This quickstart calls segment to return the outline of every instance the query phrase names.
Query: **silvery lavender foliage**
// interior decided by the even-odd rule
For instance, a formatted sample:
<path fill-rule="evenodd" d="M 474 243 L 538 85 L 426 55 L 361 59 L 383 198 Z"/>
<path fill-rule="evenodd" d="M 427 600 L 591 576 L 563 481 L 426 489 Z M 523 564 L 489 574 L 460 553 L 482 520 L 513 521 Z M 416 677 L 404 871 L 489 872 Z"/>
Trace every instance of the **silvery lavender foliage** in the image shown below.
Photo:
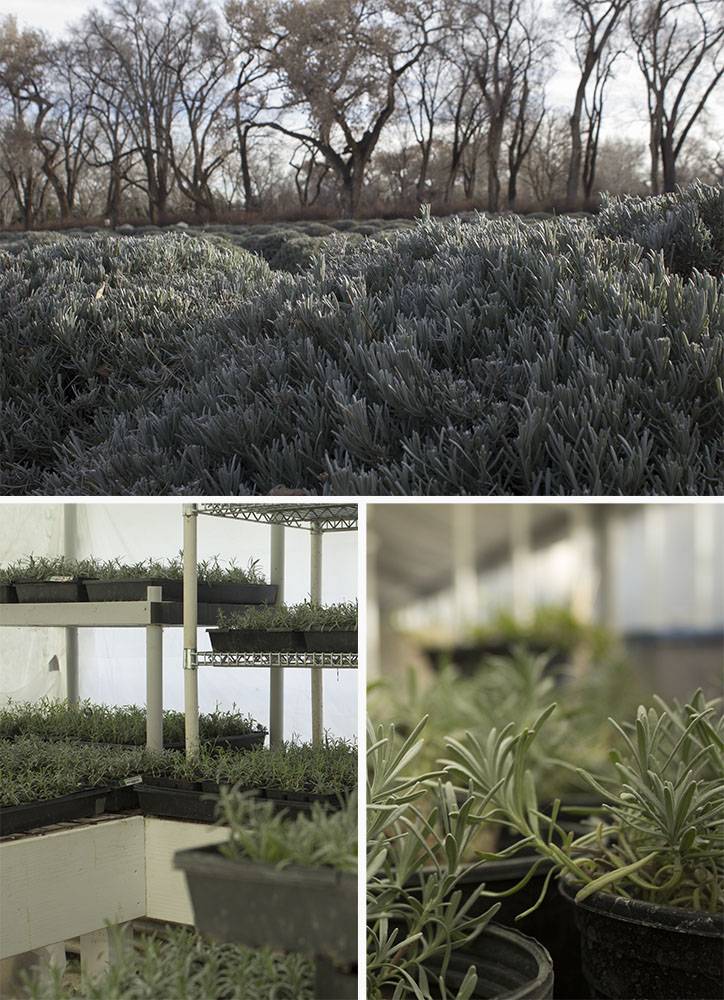
<path fill-rule="evenodd" d="M 265 494 L 279 485 L 311 493 L 346 494 L 632 495 L 721 494 L 724 483 L 722 455 L 724 335 L 724 290 L 720 276 L 696 271 L 689 279 L 669 272 L 662 256 L 633 243 L 600 237 L 586 219 L 527 223 L 513 217 L 419 222 L 414 228 L 354 241 L 339 237 L 300 274 L 273 273 L 254 257 L 219 249 L 192 237 L 152 237 L 139 241 L 94 238 L 24 251 L 0 264 L 0 334 L 9 363 L 3 368 L 3 492 L 114 494 Z"/>
<path fill-rule="evenodd" d="M 668 268 L 678 274 L 688 276 L 695 270 L 704 270 L 721 277 L 724 267 L 724 188 L 716 188 L 697 183 L 685 190 L 649 198 L 615 197 L 603 195 L 601 211 L 595 220 L 595 229 L 598 235 L 633 241 L 650 251 L 662 254 Z"/>

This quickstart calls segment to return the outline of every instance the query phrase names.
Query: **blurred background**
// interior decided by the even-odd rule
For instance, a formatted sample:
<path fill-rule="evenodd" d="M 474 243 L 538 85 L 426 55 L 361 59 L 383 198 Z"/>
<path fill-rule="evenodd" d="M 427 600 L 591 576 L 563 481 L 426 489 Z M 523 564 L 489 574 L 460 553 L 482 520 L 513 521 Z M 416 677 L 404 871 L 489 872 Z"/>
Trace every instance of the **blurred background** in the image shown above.
<path fill-rule="evenodd" d="M 567 662 L 569 670 L 583 672 L 592 664 L 626 663 L 628 685 L 669 698 L 684 698 L 700 685 L 709 697 L 721 695 L 724 664 L 724 505 L 716 501 L 691 503 L 614 503 L 372 504 L 368 506 L 368 675 L 371 680 L 413 670 L 423 679 L 451 663 L 460 674 L 469 674 L 489 655 L 504 655 L 519 644 Z"/>

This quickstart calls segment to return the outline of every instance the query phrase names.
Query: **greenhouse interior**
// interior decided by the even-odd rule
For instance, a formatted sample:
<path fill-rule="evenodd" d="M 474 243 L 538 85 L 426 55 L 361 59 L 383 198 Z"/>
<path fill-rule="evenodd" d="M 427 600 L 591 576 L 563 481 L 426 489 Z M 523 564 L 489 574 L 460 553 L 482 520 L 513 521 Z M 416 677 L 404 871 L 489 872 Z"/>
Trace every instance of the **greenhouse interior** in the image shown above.
<path fill-rule="evenodd" d="M 129 502 L 3 504 L 0 520 L 0 991 L 3 1000 L 121 997 L 178 1000 L 341 1000 L 358 996 L 357 859 L 357 578 L 357 505 L 338 503 L 132 503 Z"/>
<path fill-rule="evenodd" d="M 442 503 L 370 504 L 367 516 L 367 858 L 367 997 L 493 998 L 714 998 L 724 996 L 724 721 L 721 696 L 724 661 L 724 505 L 717 503 Z"/>

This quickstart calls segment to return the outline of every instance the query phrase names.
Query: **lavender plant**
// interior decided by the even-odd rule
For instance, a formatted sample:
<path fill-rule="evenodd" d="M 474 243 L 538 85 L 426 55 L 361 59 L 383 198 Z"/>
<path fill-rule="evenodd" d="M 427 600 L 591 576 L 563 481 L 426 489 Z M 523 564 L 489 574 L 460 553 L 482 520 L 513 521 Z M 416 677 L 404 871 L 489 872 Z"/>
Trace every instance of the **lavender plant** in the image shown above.
<path fill-rule="evenodd" d="M 724 490 L 721 436 L 724 291 L 719 271 L 706 272 L 711 255 L 695 233 L 708 224 L 682 210 L 691 275 L 673 273 L 664 255 L 631 237 L 626 222 L 611 239 L 586 220 L 566 219 L 528 224 L 514 218 L 422 221 L 412 229 L 334 246 L 297 275 L 273 272 L 254 254 L 228 250 L 190 236 L 166 235 L 134 240 L 99 236 L 28 247 L 0 261 L 0 346 L 5 360 L 0 377 L 0 492 L 29 494 L 265 494 L 280 487 L 311 493 L 355 495 L 717 495 Z M 649 204 L 652 225 L 660 209 Z"/>
<path fill-rule="evenodd" d="M 294 954 L 286 955 L 266 949 L 255 950 L 232 944 L 220 944 L 208 941 L 187 928 L 168 928 L 129 942 L 117 928 L 111 930 L 114 944 L 113 959 L 107 971 L 94 978 L 84 976 L 77 987 L 65 980 L 60 970 L 53 967 L 24 976 L 23 1000 L 107 1000 L 111 997 L 122 997 L 126 1000 L 229 1000 L 259 1000 L 262 996 L 281 1000 L 313 1000 L 313 963 L 308 957 Z"/>
<path fill-rule="evenodd" d="M 563 875 L 578 886 L 577 901 L 599 890 L 662 905 L 715 912 L 724 905 L 724 787 L 720 779 L 724 768 L 724 718 L 719 700 L 707 703 L 699 691 L 685 705 L 668 705 L 659 699 L 655 707 L 639 707 L 635 723 L 623 724 L 610 720 L 622 739 L 622 749 L 611 752 L 617 775 L 609 779 L 581 771 L 591 787 L 603 796 L 604 816 L 593 831 L 578 837 L 558 824 L 559 800 L 554 803 L 551 815 L 540 812 L 533 774 L 528 766 L 532 747 L 556 707 L 552 704 L 532 726 L 516 732 L 513 724 L 490 733 L 484 743 L 467 733 L 463 741 L 449 740 L 450 757 L 442 762 L 450 774 L 482 800 L 484 820 L 512 824 L 522 838 L 500 854 L 511 855 L 532 848 L 555 863 L 546 877 L 541 899 L 553 874 Z"/>
<path fill-rule="evenodd" d="M 272 803 L 256 800 L 234 789 L 222 788 L 219 800 L 219 819 L 229 830 L 229 840 L 220 846 L 221 853 L 230 860 L 245 861 L 282 868 L 292 865 L 311 868 L 328 867 L 343 872 L 355 874 L 357 870 L 357 797 L 353 791 L 341 809 L 329 812 L 315 802 L 309 815 L 301 814 L 291 818 L 283 811 L 276 811 Z"/>
<path fill-rule="evenodd" d="M 422 749 L 421 735 L 427 719 L 422 719 L 400 744 L 392 727 L 368 725 L 367 847 L 367 995 L 370 999 L 438 996 L 443 1000 L 453 1000 L 444 978 L 452 954 L 477 938 L 500 905 L 492 904 L 484 914 L 473 917 L 469 913 L 482 894 L 483 886 L 478 886 L 463 904 L 460 886 L 462 863 L 475 829 L 471 819 L 473 800 L 470 796 L 460 805 L 449 783 L 440 781 L 442 772 L 412 773 L 412 764 Z M 474 965 L 469 968 L 454 1000 L 469 999 L 478 981 Z M 431 789 L 434 805 L 428 808 Z"/>
<path fill-rule="evenodd" d="M 218 624 L 221 628 L 256 630 L 323 631 L 357 631 L 358 607 L 356 602 L 342 602 L 329 605 L 318 605 L 309 600 L 295 605 L 270 605 L 254 607 L 239 612 L 219 613 Z"/>

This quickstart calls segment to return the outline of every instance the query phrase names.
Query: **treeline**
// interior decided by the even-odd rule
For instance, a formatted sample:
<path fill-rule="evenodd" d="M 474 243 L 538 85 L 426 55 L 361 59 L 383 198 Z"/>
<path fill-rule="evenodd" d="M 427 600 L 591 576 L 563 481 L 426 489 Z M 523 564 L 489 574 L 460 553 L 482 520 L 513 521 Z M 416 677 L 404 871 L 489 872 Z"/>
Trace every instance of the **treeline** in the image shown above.
<path fill-rule="evenodd" d="M 218 6 L 209 0 L 113 0 L 89 13 L 58 42 L 7 17 L 0 26 L 0 222 L 34 226 L 48 221 L 148 219 L 153 225 L 181 216 L 198 221 L 223 220 L 235 212 L 361 214 L 373 207 L 477 204 L 492 211 L 523 206 L 577 208 L 592 204 L 599 189 L 669 191 L 693 173 L 717 184 L 724 176 L 724 158 L 699 138 L 724 72 L 724 25 L 718 0 L 560 0 L 547 19 L 535 0 L 390 0 L 231 0 Z M 612 80 L 618 71 L 636 74 L 641 87 L 649 165 L 642 175 L 637 143 L 600 139 Z M 552 109 L 547 93 L 556 66 L 570 55 L 576 68 L 569 108 Z"/>

